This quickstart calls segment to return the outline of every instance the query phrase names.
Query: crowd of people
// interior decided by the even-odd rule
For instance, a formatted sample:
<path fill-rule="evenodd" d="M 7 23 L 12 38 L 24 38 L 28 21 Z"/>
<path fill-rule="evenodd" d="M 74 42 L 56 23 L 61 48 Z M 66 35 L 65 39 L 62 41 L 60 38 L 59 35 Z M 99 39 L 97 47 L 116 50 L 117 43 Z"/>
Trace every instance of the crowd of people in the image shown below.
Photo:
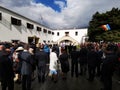
<path fill-rule="evenodd" d="M 74 77 L 78 78 L 80 74 L 82 76 L 88 74 L 88 79 L 86 79 L 90 82 L 93 82 L 95 77 L 96 76 L 100 77 L 100 81 L 104 84 L 102 90 L 112 90 L 112 78 L 113 74 L 116 70 L 120 73 L 120 48 L 119 44 L 115 43 L 94 43 L 88 42 L 80 45 L 80 46 L 79 50 L 77 46 L 69 45 L 68 47 L 67 45 L 59 46 L 57 44 L 53 45 L 43 44 L 39 44 L 35 45 L 34 43 L 29 44 L 25 43 L 19 43 L 15 42 L 13 43 L 1 42 L 0 45 L 0 79 L 2 90 L 10 90 L 14 90 L 14 83 L 17 83 L 22 85 L 22 90 L 31 90 L 31 83 L 35 78 L 35 72 L 37 72 L 38 82 L 39 83 L 44 83 L 46 80 L 46 76 L 50 77 L 52 81 L 56 83 L 58 80 L 58 73 L 60 73 L 63 80 L 67 80 L 67 74 L 70 70 L 71 76 L 71 78 Z"/>

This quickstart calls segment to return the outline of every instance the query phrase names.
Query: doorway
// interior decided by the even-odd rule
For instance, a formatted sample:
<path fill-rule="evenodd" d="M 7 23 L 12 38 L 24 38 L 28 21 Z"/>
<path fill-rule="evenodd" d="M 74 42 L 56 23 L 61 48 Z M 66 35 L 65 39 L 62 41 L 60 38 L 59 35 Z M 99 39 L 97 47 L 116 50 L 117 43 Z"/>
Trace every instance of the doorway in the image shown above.
<path fill-rule="evenodd" d="M 39 42 L 39 38 L 35 36 L 31 37 L 28 37 L 28 43 L 30 44 L 34 43 L 32 44 L 37 44 Z"/>

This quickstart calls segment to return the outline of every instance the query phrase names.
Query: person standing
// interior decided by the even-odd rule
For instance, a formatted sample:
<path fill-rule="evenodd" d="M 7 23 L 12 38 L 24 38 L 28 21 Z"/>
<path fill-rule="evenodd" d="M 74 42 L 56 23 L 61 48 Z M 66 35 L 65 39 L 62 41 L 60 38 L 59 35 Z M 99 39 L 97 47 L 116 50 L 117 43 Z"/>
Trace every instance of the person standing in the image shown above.
<path fill-rule="evenodd" d="M 19 54 L 18 58 L 20 59 L 22 64 L 21 69 L 22 83 L 22 90 L 31 90 L 31 81 L 32 71 L 33 59 L 29 51 L 28 52 L 29 48 L 29 46 L 30 45 L 26 44 L 24 46 L 24 51 L 20 53 L 22 54 Z"/>
<path fill-rule="evenodd" d="M 35 50 L 34 52 L 35 49 L 31 47 L 30 46 L 29 51 L 33 60 L 32 69 L 32 74 L 31 78 L 32 76 L 32 81 L 35 80 L 35 73 L 36 67 L 35 54 Z"/>
<path fill-rule="evenodd" d="M 112 90 L 112 78 L 115 67 L 115 64 L 118 59 L 118 57 L 116 53 L 114 51 L 114 46 L 108 45 L 105 52 L 105 58 L 103 59 L 101 71 L 101 79 L 103 82 L 103 88 L 100 90 Z"/>
<path fill-rule="evenodd" d="M 79 53 L 79 57 L 80 69 L 80 75 L 86 74 L 87 68 L 87 55 L 88 51 L 86 46 L 85 45 L 81 45 L 81 48 Z"/>
<path fill-rule="evenodd" d="M 40 82 L 44 82 L 45 80 L 46 66 L 48 59 L 48 57 L 47 52 L 46 54 L 43 50 L 43 45 L 41 45 L 39 50 L 35 53 L 35 58 L 37 66 L 38 80 L 39 84 Z"/>
<path fill-rule="evenodd" d="M 69 70 L 69 61 L 68 60 L 69 56 L 65 50 L 65 48 L 62 52 L 62 53 L 59 57 L 60 62 L 61 64 L 62 76 L 62 77 L 64 80 L 67 79 L 67 74 Z"/>
<path fill-rule="evenodd" d="M 18 59 L 18 55 L 25 49 L 21 46 L 17 48 L 14 52 L 12 56 L 13 58 L 13 66 L 15 74 L 15 76 L 14 81 L 19 84 L 21 83 L 21 60 Z"/>
<path fill-rule="evenodd" d="M 49 58 L 50 54 L 50 49 L 48 44 L 45 44 L 43 49 L 44 51 L 45 52 L 46 52 L 48 56 L 47 55 L 48 59 L 47 63 L 49 64 L 50 62 L 50 56 Z"/>
<path fill-rule="evenodd" d="M 76 46 L 74 46 L 73 49 L 70 54 L 71 58 L 71 75 L 73 78 L 75 72 L 76 77 L 78 77 L 78 56 L 79 52 L 77 51 L 76 50 Z"/>
<path fill-rule="evenodd" d="M 56 48 L 56 52 L 58 58 L 60 54 L 60 50 L 58 44 L 53 45 L 53 47 Z"/>
<path fill-rule="evenodd" d="M 88 72 L 89 78 L 88 76 L 88 81 L 93 81 L 95 76 L 95 71 L 98 59 L 98 53 L 96 51 L 94 46 L 92 45 L 91 45 L 87 55 L 87 60 L 88 68 Z"/>
<path fill-rule="evenodd" d="M 6 50 L 4 49 L 6 49 L 4 45 L 0 45 L 0 78 L 2 89 L 3 90 L 7 90 L 7 86 L 8 88 L 8 90 L 14 90 L 14 75 L 13 66 L 11 65 L 13 65 L 12 61 L 9 57 L 8 51 L 7 53 Z"/>
<path fill-rule="evenodd" d="M 57 82 L 57 73 L 58 75 L 57 70 L 57 66 L 58 62 L 57 64 L 58 58 L 56 52 L 56 48 L 52 48 L 52 52 L 50 54 L 50 65 L 49 66 L 50 74 L 52 77 L 54 82 Z"/>
<path fill-rule="evenodd" d="M 97 75 L 99 77 L 101 73 L 101 66 L 103 54 L 102 45 L 100 46 L 98 46 L 96 50 L 98 54 L 98 59 L 96 68 L 97 68 L 96 76 Z"/>

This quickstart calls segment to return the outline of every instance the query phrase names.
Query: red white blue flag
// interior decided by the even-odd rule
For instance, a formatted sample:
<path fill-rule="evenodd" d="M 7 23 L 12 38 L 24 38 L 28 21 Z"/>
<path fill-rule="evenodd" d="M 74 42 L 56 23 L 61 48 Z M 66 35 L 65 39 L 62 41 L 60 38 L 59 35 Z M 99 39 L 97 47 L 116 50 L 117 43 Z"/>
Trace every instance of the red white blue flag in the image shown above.
<path fill-rule="evenodd" d="M 102 29 L 106 31 L 111 30 L 110 25 L 108 24 L 100 26 L 102 27 Z"/>

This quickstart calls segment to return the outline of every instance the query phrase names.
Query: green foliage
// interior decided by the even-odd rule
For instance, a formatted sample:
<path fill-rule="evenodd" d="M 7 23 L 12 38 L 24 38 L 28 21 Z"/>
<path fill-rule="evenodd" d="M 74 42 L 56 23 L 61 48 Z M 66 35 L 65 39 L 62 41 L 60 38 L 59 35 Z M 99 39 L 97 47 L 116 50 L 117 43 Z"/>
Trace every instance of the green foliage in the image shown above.
<path fill-rule="evenodd" d="M 100 41 L 102 40 L 107 41 L 111 41 L 120 42 L 120 10 L 118 8 L 114 8 L 110 11 L 108 11 L 105 13 L 99 14 L 101 13 L 97 12 L 93 15 L 92 19 L 89 23 L 88 31 L 89 41 Z M 112 30 L 106 31 L 104 31 L 101 27 L 102 25 L 106 25 L 104 24 L 109 24 L 111 29 Z"/>

